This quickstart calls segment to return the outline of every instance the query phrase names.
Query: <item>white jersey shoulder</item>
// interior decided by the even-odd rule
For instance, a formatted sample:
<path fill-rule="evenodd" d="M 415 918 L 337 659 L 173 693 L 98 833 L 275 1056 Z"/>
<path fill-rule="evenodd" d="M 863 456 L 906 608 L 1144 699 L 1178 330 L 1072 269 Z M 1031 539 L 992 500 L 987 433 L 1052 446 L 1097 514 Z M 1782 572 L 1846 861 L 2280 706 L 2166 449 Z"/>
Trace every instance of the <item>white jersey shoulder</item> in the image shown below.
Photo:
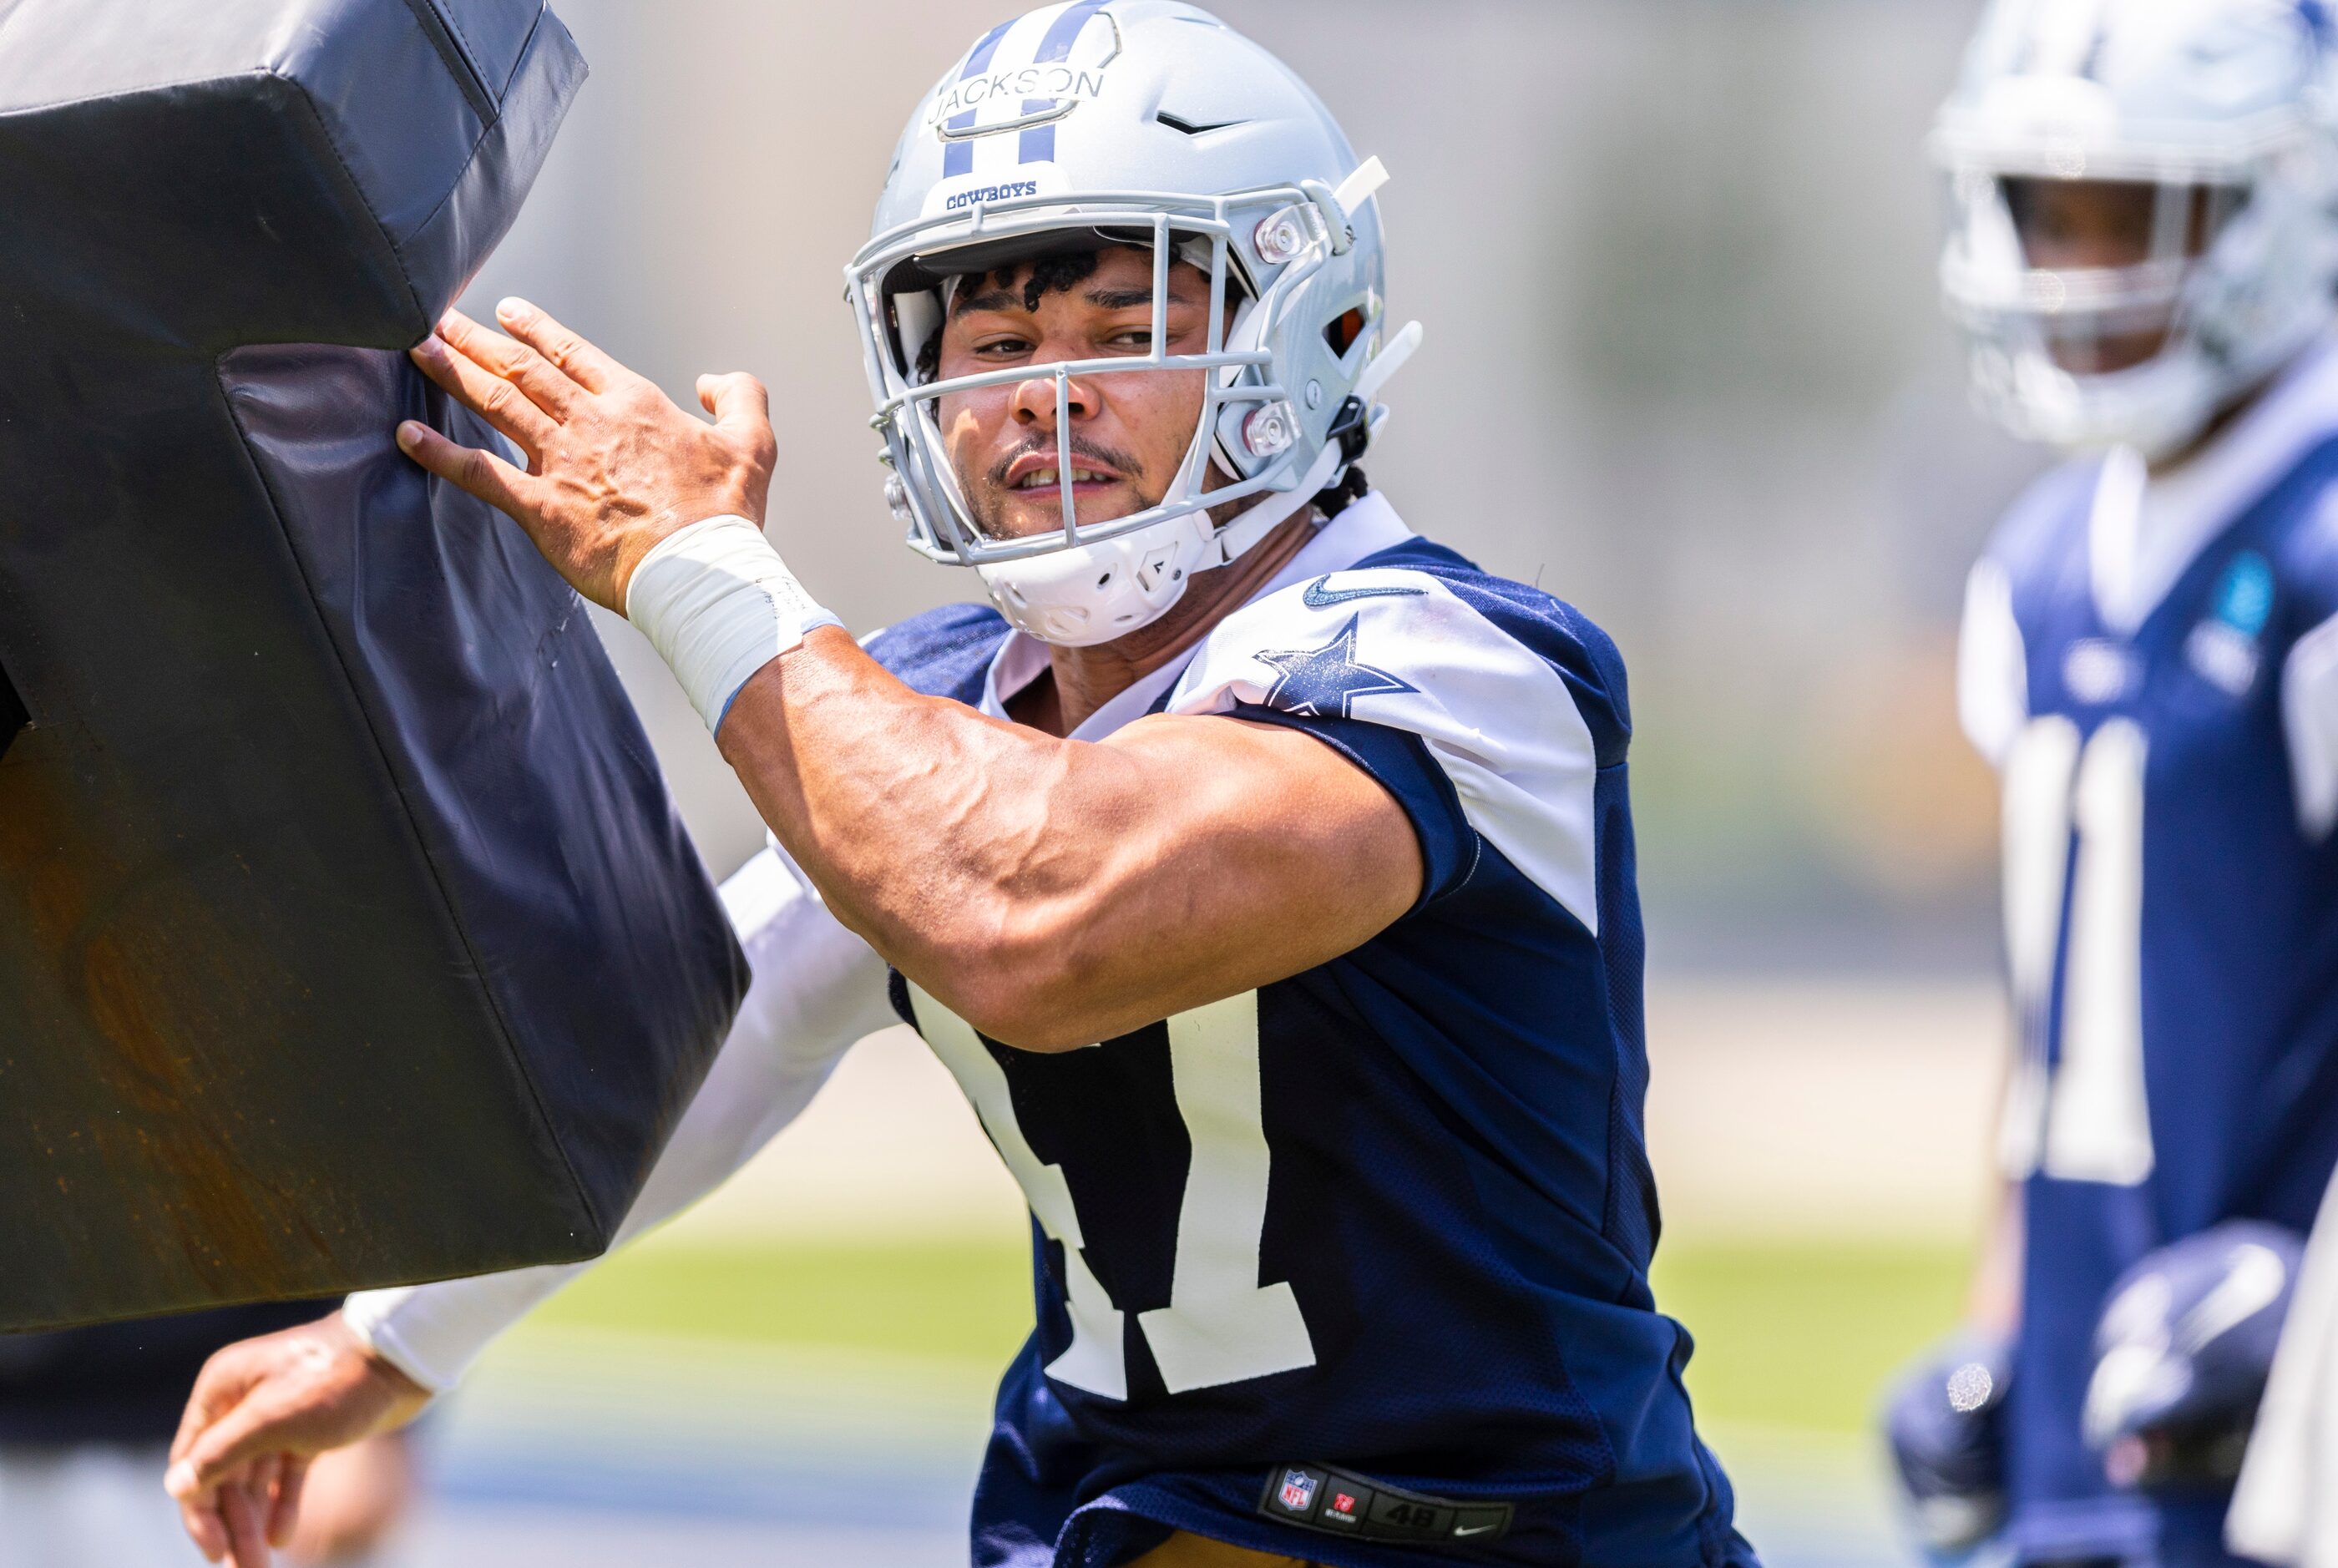
<path fill-rule="evenodd" d="M 1415 734 L 1449 782 L 1470 827 L 1596 936 L 1597 929 L 1595 788 L 1598 764 L 1594 739 L 1564 680 L 1549 661 L 1499 627 L 1433 573 L 1393 565 L 1341 572 L 1270 594 L 1232 615 L 1213 631 L 1171 694 L 1168 711 L 1187 714 L 1224 712 L 1244 704 L 1278 710 L 1300 718 L 1358 720 Z"/>

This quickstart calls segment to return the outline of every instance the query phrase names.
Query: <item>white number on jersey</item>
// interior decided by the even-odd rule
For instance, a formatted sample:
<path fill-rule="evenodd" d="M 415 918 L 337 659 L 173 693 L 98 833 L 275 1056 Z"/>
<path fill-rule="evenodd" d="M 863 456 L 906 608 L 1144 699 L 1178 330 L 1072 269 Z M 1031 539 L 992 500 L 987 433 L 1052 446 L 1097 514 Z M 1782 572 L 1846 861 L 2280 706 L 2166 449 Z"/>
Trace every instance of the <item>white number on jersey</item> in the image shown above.
<path fill-rule="evenodd" d="M 1258 1285 L 1271 1159 L 1262 1122 L 1257 994 L 1251 992 L 1171 1018 L 1167 1024 L 1177 1107 L 1188 1132 L 1193 1154 L 1181 1205 L 1169 1307 L 1141 1313 L 1138 1321 L 1171 1394 L 1184 1393 L 1313 1366 L 1316 1358 L 1303 1318 L 1289 1284 Z M 958 1081 L 1022 1189 L 1043 1231 L 1064 1247 L 1072 1344 L 1045 1370 L 1056 1380 L 1112 1399 L 1127 1398 L 1123 1314 L 1087 1266 L 1075 1199 L 1061 1167 L 1041 1163 L 1017 1120 L 1006 1073 L 974 1029 L 913 985 L 911 1005 L 924 1038 Z"/>
<path fill-rule="evenodd" d="M 2029 1041 L 2044 1039 L 2058 954 L 2063 959 L 2060 1063 L 2050 1082 L 2038 1051 L 2021 1052 L 2009 1092 L 2001 1153 L 2008 1174 L 2019 1180 L 2039 1169 L 2058 1179 L 2134 1186 L 2148 1176 L 2155 1161 L 2145 1086 L 2141 1012 L 2141 936 L 2146 738 L 2138 726 L 2125 719 L 2108 720 L 2082 746 L 2077 726 L 2066 718 L 2048 715 L 2025 728 L 2005 766 L 2004 832 L 2007 942 L 2014 999 Z"/>

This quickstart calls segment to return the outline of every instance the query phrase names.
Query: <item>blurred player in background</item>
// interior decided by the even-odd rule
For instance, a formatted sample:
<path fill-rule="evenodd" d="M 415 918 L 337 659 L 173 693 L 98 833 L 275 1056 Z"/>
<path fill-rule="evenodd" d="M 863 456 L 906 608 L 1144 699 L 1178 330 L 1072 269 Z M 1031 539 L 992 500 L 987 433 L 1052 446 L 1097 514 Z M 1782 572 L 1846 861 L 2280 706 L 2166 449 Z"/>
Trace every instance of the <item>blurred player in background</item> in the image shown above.
<path fill-rule="evenodd" d="M 2338 1153 L 2338 417 L 2332 295 L 2338 270 L 2331 15 L 2317 0 L 2000 0 L 1989 8 L 1936 135 L 1955 208 L 1942 274 L 1983 404 L 2017 434 L 2078 454 L 2018 501 L 1971 576 L 1962 639 L 1960 703 L 1967 732 L 2002 773 L 2007 944 L 2019 1034 L 1999 1154 L 2012 1188 L 1965 1339 L 1898 1391 L 1891 1433 L 1921 1535 L 1945 1555 L 1997 1537 L 2019 1564 L 2222 1564 L 2227 1499 L 2308 1225 Z"/>
<path fill-rule="evenodd" d="M 190 1559 L 178 1510 L 153 1481 L 200 1369 L 210 1354 L 234 1341 L 312 1320 L 325 1302 L 248 1307 L 43 1334 L 0 1336 L 0 1564 L 9 1568 L 178 1568 Z M 288 1538 L 288 1555 L 303 1568 L 364 1568 L 398 1525 L 412 1495 L 412 1466 L 406 1436 L 390 1433 L 328 1456 L 309 1473 L 298 1532 Z"/>
<path fill-rule="evenodd" d="M 423 466 L 505 506 L 581 591 L 627 613 L 673 667 L 782 846 L 727 890 L 754 959 L 756 994 L 630 1221 L 654 1217 L 724 1176 L 783 1120 L 778 1062 L 822 1063 L 891 1007 L 956 1074 L 1033 1210 L 1037 1327 L 1004 1380 L 973 1510 L 972 1558 L 987 1568 L 1405 1568 L 1426 1561 L 1642 1568 L 1753 1568 L 1725 1478 L 1695 1434 L 1681 1377 L 1691 1346 L 1649 1292 L 1657 1211 L 1642 1134 L 1641 946 L 1626 760 L 1631 733 L 1621 660 L 1574 609 L 1416 536 L 1360 472 L 1383 386 L 1419 336 L 1388 328 L 1376 160 L 1360 160 L 1319 99 L 1286 67 L 1203 11 L 1164 0 L 1068 0 L 999 24 L 975 44 L 912 113 L 850 284 L 898 513 L 922 554 L 977 573 L 992 603 L 941 609 L 856 644 L 792 576 L 760 529 L 777 450 L 760 387 L 743 377 L 702 383 L 710 426 L 531 307 L 506 301 L 503 336 L 451 316 L 417 360 L 528 453 L 527 472 L 409 423 L 398 438 Z M 193 1396 L 171 1483 L 214 1553 L 300 1455 L 395 1422 L 535 1298 L 542 1275 L 369 1296 L 333 1320 L 221 1352 Z"/>

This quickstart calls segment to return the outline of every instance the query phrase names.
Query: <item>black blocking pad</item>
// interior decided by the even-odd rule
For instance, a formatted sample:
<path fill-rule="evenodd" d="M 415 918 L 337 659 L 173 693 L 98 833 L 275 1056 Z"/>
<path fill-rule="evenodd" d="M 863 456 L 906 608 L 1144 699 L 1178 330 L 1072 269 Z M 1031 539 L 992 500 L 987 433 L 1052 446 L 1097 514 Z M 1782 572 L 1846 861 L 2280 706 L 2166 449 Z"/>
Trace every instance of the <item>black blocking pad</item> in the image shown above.
<path fill-rule="evenodd" d="M 540 0 L 0 0 L 0 1330 L 41 1328 L 578 1259 L 604 1248 L 729 1026 L 745 965 L 584 610 L 509 521 L 412 467 L 390 442 L 398 417 L 422 417 L 471 445 L 488 437 L 403 359 L 508 228 L 584 71 L 570 36 Z"/>

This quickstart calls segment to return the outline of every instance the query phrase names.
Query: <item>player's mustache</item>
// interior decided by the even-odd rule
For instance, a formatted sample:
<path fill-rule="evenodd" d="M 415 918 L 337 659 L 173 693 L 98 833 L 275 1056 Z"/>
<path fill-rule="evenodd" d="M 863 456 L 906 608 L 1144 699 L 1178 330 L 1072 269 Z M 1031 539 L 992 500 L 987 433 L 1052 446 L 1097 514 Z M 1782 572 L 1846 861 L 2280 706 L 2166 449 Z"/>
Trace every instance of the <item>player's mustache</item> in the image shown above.
<path fill-rule="evenodd" d="M 1132 484 L 1142 477 L 1143 463 L 1127 453 L 1075 436 L 1068 444 L 1071 459 L 1111 471 Z M 1008 471 L 1015 463 L 1031 453 L 1053 455 L 1058 451 L 1058 442 L 1053 436 L 1033 438 L 999 458 L 987 474 L 992 486 L 1004 488 Z"/>

